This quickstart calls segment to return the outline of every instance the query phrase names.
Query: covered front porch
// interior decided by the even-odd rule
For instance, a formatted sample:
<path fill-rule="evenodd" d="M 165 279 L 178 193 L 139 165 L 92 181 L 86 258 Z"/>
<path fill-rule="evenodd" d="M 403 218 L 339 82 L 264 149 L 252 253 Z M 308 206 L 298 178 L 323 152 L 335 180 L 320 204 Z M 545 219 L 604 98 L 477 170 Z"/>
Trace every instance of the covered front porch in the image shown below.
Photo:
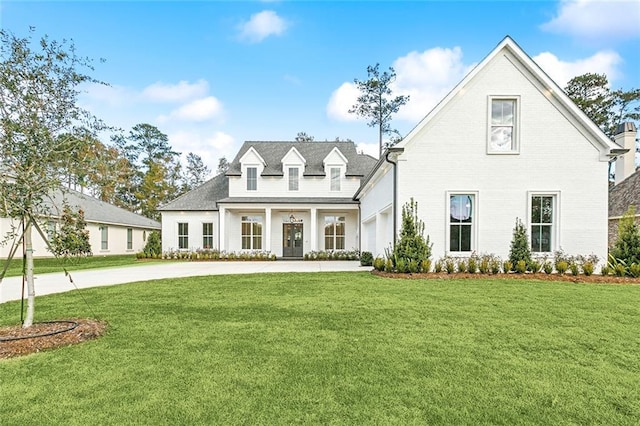
<path fill-rule="evenodd" d="M 302 258 L 304 254 L 312 251 L 343 250 L 359 249 L 359 211 L 358 204 L 349 200 L 343 200 L 339 203 L 308 203 L 303 202 L 269 203 L 243 202 L 226 200 L 219 203 L 219 222 L 220 236 L 219 249 L 238 252 L 259 250 L 274 253 L 277 257 L 293 259 Z"/>

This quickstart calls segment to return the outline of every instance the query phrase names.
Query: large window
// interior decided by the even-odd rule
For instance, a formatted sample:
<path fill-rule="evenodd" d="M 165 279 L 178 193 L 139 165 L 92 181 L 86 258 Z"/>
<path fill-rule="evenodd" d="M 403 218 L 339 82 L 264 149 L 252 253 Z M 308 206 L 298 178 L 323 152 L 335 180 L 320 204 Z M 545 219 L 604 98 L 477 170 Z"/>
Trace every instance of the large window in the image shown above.
<path fill-rule="evenodd" d="M 449 252 L 471 252 L 473 247 L 475 216 L 475 196 L 471 194 L 457 194 L 449 196 Z"/>
<path fill-rule="evenodd" d="M 133 248 L 133 229 L 131 228 L 127 228 L 127 250 L 132 250 Z"/>
<path fill-rule="evenodd" d="M 345 250 L 345 216 L 325 216 L 325 225 L 324 229 L 325 241 L 325 250 Z"/>
<path fill-rule="evenodd" d="M 289 191 L 298 191 L 299 189 L 299 169 L 296 167 L 290 167 L 288 170 L 288 185 Z"/>
<path fill-rule="evenodd" d="M 202 230 L 203 240 L 202 244 L 202 248 L 207 249 L 209 249 L 213 247 L 213 223 L 203 223 Z"/>
<path fill-rule="evenodd" d="M 101 250 L 108 250 L 108 227 L 104 225 L 100 227 L 101 235 Z"/>
<path fill-rule="evenodd" d="M 552 252 L 553 250 L 554 206 L 554 196 L 550 195 L 533 195 L 531 198 L 531 248 L 532 252 Z"/>
<path fill-rule="evenodd" d="M 178 223 L 178 248 L 181 249 L 188 249 L 189 247 L 189 236 L 188 223 Z"/>
<path fill-rule="evenodd" d="M 517 103 L 516 99 L 492 98 L 490 104 L 490 125 L 489 148 L 489 152 L 494 153 L 512 153 L 517 152 L 518 147 L 517 140 Z"/>
<path fill-rule="evenodd" d="M 262 250 L 262 216 L 242 216 L 241 229 L 242 249 L 257 250 Z"/>
<path fill-rule="evenodd" d="M 330 188 L 331 191 L 340 191 L 341 189 L 341 177 L 340 175 L 341 169 L 337 167 L 331 167 L 330 170 L 331 185 Z"/>
<path fill-rule="evenodd" d="M 257 189 L 257 168 L 255 167 L 249 167 L 245 170 L 247 171 L 247 190 L 250 191 L 256 191 Z"/>

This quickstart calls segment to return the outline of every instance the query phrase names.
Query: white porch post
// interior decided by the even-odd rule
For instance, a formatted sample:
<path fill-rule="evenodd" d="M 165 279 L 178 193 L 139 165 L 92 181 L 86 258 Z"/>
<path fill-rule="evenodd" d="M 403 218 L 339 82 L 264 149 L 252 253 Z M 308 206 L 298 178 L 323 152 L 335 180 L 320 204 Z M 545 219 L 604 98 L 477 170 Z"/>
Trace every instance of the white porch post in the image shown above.
<path fill-rule="evenodd" d="M 382 215 L 379 210 L 376 214 L 375 230 L 376 236 L 375 240 L 376 242 L 376 247 L 374 247 L 374 256 L 377 256 L 381 254 L 381 250 L 379 250 L 378 246 L 387 239 L 385 234 L 386 230 L 382 222 Z"/>
<path fill-rule="evenodd" d="M 226 214 L 226 210 L 224 207 L 220 207 L 219 210 L 219 251 L 224 251 L 225 249 L 225 245 L 226 229 L 225 224 Z"/>
<path fill-rule="evenodd" d="M 269 207 L 265 209 L 265 236 L 263 237 L 266 241 L 265 242 L 265 250 L 270 252 L 271 250 L 271 215 L 272 211 L 270 207 Z"/>
<path fill-rule="evenodd" d="M 310 214 L 310 233 L 311 231 L 310 241 L 311 251 L 318 251 L 317 234 L 317 209 L 312 206 Z"/>

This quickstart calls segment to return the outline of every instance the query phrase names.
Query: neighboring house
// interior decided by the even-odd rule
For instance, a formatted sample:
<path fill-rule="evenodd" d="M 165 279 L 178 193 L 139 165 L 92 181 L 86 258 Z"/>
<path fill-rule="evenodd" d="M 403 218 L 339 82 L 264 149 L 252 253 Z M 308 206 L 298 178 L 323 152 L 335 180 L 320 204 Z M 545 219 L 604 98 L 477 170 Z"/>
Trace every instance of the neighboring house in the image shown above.
<path fill-rule="evenodd" d="M 616 159 L 615 185 L 609 190 L 609 247 L 613 246 L 618 236 L 618 227 L 619 221 L 631 206 L 635 206 L 635 217 L 637 222 L 640 223 L 640 171 L 636 171 L 635 158 L 635 144 L 637 133 L 637 129 L 633 123 L 624 123 L 619 126 L 615 141 L 627 151 Z"/>
<path fill-rule="evenodd" d="M 358 154 L 354 142 L 245 142 L 236 156 L 225 175 L 218 175 L 204 184 L 161 207 L 163 251 L 176 250 L 196 250 L 206 248 L 237 252 L 244 251 L 267 251 L 286 258 L 301 258 L 306 252 L 324 250 L 350 250 L 359 248 L 359 203 L 352 198 L 363 178 L 370 172 L 377 161 L 368 155 Z"/>
<path fill-rule="evenodd" d="M 47 202 L 51 217 L 45 221 L 39 221 L 42 231 L 50 235 L 58 228 L 57 220 L 62 211 L 62 207 L 65 201 L 74 211 L 78 209 L 83 210 L 93 255 L 103 255 L 132 254 L 142 250 L 145 246 L 147 237 L 151 231 L 160 231 L 161 223 L 72 190 L 63 191 L 56 191 Z M 34 257 L 49 257 L 53 256 L 47 248 L 45 242 L 34 228 L 33 231 Z M 19 227 L 21 221 L 14 219 L 0 218 L 0 235 L 4 238 L 5 234 L 14 226 Z M 6 258 L 10 252 L 11 242 L 0 247 L 0 256 Z"/>
<path fill-rule="evenodd" d="M 401 225 L 402 206 L 412 198 L 418 203 L 418 213 L 433 244 L 433 256 L 469 256 L 473 254 L 494 254 L 507 259 L 517 217 L 526 225 L 533 254 L 552 256 L 554 251 L 561 249 L 570 254 L 596 254 L 603 261 L 607 255 L 608 163 L 611 156 L 621 151 L 568 97 L 511 38 L 507 37 L 485 58 L 398 144 L 390 149 L 377 164 L 355 196 L 361 207 L 362 249 L 381 257 Z"/>

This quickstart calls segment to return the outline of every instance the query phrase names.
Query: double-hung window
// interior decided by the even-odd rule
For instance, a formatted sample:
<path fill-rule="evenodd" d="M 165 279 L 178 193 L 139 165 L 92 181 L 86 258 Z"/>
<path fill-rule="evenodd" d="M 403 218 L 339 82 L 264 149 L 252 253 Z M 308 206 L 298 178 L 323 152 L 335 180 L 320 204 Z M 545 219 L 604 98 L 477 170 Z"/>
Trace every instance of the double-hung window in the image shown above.
<path fill-rule="evenodd" d="M 554 250 L 554 236 L 556 203 L 556 199 L 555 195 L 539 194 L 535 194 L 530 197 L 531 208 L 530 210 L 531 248 L 532 252 L 544 252 L 549 253 Z"/>
<path fill-rule="evenodd" d="M 490 97 L 490 125 L 488 141 L 488 153 L 517 153 L 519 149 L 518 138 L 518 98 Z"/>
<path fill-rule="evenodd" d="M 131 228 L 127 228 L 127 250 L 132 250 L 133 248 L 133 229 Z"/>
<path fill-rule="evenodd" d="M 178 223 L 178 248 L 181 249 L 188 249 L 189 247 L 189 236 L 188 223 Z"/>
<path fill-rule="evenodd" d="M 100 227 L 101 235 L 101 250 L 108 250 L 108 226 L 104 225 Z"/>
<path fill-rule="evenodd" d="M 344 216 L 325 216 L 325 250 L 345 250 L 345 232 L 346 224 Z"/>
<path fill-rule="evenodd" d="M 203 237 L 202 248 L 207 249 L 211 249 L 213 246 L 213 223 L 203 223 L 202 226 L 202 233 Z"/>
<path fill-rule="evenodd" d="M 256 191 L 257 189 L 257 167 L 247 167 L 246 171 L 247 175 L 247 187 L 246 187 L 248 191 Z"/>
<path fill-rule="evenodd" d="M 459 253 L 470 252 L 474 250 L 475 241 L 476 211 L 476 198 L 474 194 L 449 194 L 448 240 L 450 252 Z"/>
<path fill-rule="evenodd" d="M 289 167 L 288 170 L 288 187 L 289 191 L 298 191 L 299 189 L 299 168 L 295 167 Z"/>
<path fill-rule="evenodd" d="M 331 191 L 340 191 L 341 189 L 341 169 L 338 167 L 331 167 L 330 170 L 330 177 L 331 181 L 330 188 Z"/>
<path fill-rule="evenodd" d="M 262 250 L 262 216 L 242 216 L 241 223 L 241 231 L 242 249 L 247 250 Z"/>

